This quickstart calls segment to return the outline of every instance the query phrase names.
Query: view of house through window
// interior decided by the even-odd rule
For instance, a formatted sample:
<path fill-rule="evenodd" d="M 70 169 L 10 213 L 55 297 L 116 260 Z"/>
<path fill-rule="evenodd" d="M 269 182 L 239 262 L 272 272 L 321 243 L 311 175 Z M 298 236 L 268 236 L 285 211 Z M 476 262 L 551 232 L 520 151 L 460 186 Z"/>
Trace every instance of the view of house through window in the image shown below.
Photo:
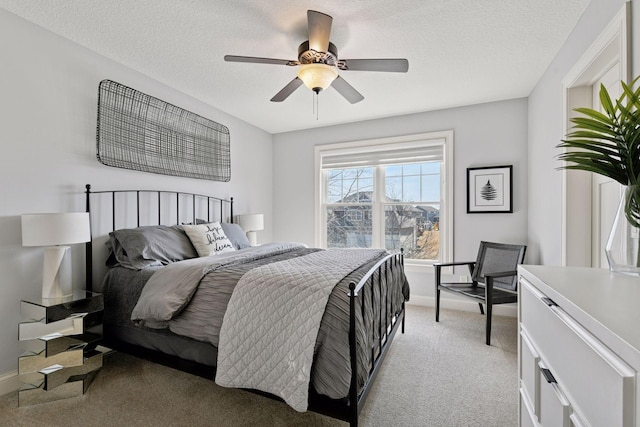
<path fill-rule="evenodd" d="M 404 248 L 406 257 L 410 259 L 427 260 L 440 260 L 441 160 L 411 163 L 386 164 L 364 167 L 330 168 L 324 171 L 326 210 L 326 237 L 327 247 L 374 247 L 376 240 L 388 250 L 395 251 Z"/>
<path fill-rule="evenodd" d="M 330 248 L 385 248 L 391 252 L 404 251 L 406 260 L 410 260 L 415 267 L 428 266 L 436 261 L 447 261 L 453 258 L 453 131 L 442 131 L 322 145 L 315 146 L 316 186 L 315 236 L 316 246 Z"/>

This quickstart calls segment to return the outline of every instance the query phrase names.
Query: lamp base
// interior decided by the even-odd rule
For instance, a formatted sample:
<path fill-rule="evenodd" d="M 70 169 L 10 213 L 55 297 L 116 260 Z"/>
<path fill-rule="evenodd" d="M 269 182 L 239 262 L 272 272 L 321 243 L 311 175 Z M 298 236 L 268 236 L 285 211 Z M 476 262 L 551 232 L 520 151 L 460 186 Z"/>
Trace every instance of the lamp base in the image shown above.
<path fill-rule="evenodd" d="M 250 244 L 252 245 L 250 246 L 257 246 L 257 233 L 254 231 L 247 231 L 246 234 Z"/>
<path fill-rule="evenodd" d="M 47 299 L 60 298 L 72 295 L 72 275 L 70 250 L 70 246 L 53 246 L 44 249 L 43 283 L 42 290 L 42 298 Z"/>

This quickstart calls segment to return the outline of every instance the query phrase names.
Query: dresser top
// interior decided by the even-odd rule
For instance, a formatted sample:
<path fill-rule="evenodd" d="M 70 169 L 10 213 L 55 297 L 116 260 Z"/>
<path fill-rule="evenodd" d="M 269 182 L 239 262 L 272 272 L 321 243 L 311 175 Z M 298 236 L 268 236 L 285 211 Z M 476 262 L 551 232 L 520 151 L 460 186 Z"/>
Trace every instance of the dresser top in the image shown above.
<path fill-rule="evenodd" d="M 615 274 L 605 269 L 574 267 L 563 267 L 524 265 L 519 268 L 520 273 L 541 291 L 556 302 L 569 314 L 589 329 L 594 328 L 599 330 L 603 327 L 636 349 L 640 350 L 640 278 L 621 274 Z"/>

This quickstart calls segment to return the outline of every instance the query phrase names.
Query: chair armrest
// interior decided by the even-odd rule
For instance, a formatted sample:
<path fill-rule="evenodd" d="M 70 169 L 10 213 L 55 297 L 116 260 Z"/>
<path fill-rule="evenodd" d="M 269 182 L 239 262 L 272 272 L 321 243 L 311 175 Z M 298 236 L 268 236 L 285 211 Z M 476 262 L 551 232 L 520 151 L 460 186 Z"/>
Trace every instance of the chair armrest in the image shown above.
<path fill-rule="evenodd" d="M 518 274 L 517 271 L 513 270 L 515 271 L 495 272 L 491 273 L 487 273 L 484 275 L 485 279 L 485 300 L 491 300 L 493 292 L 494 286 L 494 278 L 514 276 Z M 513 290 L 505 289 L 502 290 L 513 294 L 518 293 Z"/>
<path fill-rule="evenodd" d="M 466 265 L 470 265 L 475 264 L 475 261 L 467 261 L 465 262 L 457 262 L 443 263 L 437 262 L 439 263 L 433 263 L 432 265 L 435 267 L 457 266 Z"/>
<path fill-rule="evenodd" d="M 515 270 L 511 271 L 499 272 L 485 273 L 484 276 L 486 278 L 490 277 L 493 278 L 505 277 L 514 276 L 518 274 L 519 273 Z"/>

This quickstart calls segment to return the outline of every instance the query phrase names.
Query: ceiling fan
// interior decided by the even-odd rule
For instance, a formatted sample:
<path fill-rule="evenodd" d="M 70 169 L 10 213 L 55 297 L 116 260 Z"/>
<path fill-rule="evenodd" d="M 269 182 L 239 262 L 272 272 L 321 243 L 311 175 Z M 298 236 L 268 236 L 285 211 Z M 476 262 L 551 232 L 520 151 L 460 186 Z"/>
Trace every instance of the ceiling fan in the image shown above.
<path fill-rule="evenodd" d="M 313 10 L 307 10 L 309 40 L 301 43 L 298 49 L 298 60 L 289 60 L 268 58 L 226 55 L 223 60 L 230 62 L 239 62 L 293 66 L 300 66 L 296 77 L 290 82 L 271 99 L 272 102 L 282 102 L 304 83 L 310 89 L 317 94 L 321 91 L 331 86 L 352 104 L 362 101 L 365 98 L 339 75 L 338 70 L 349 71 L 408 72 L 408 59 L 338 59 L 338 51 L 336 46 L 329 41 L 333 17 Z"/>

